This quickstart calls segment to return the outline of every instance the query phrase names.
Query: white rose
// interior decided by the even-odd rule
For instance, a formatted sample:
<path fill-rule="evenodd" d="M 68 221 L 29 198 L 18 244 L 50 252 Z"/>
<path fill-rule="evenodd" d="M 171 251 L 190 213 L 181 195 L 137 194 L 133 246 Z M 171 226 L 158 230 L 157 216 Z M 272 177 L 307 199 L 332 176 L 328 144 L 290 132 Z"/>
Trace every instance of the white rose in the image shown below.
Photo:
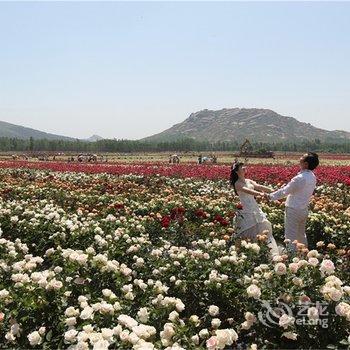
<path fill-rule="evenodd" d="M 199 343 L 199 336 L 197 335 L 195 335 L 191 337 L 191 341 L 196 345 L 200 344 Z"/>
<path fill-rule="evenodd" d="M 106 328 L 102 328 L 101 331 L 102 336 L 105 340 L 112 341 L 112 340 L 114 333 L 112 329 Z"/>
<path fill-rule="evenodd" d="M 145 307 L 142 308 L 141 307 L 137 314 L 138 318 L 139 319 L 141 323 L 147 323 L 149 319 L 149 313 L 147 308 Z"/>
<path fill-rule="evenodd" d="M 199 333 L 199 337 L 203 339 L 208 337 L 209 336 L 209 332 L 208 329 L 202 329 Z"/>
<path fill-rule="evenodd" d="M 289 332 L 284 332 L 282 335 L 282 337 L 284 337 L 291 340 L 297 340 L 297 335 L 298 337 L 297 333 Z"/>
<path fill-rule="evenodd" d="M 134 350 L 153 350 L 155 349 L 153 344 L 142 339 L 140 339 L 137 344 L 136 343 L 133 347 Z"/>
<path fill-rule="evenodd" d="M 103 295 L 108 298 L 111 297 L 112 293 L 113 292 L 109 289 L 103 289 L 102 292 Z"/>
<path fill-rule="evenodd" d="M 220 330 L 216 330 L 216 335 L 218 342 L 218 347 L 224 350 L 225 346 L 229 346 L 233 344 L 236 340 L 237 342 L 238 337 L 237 333 L 232 329 L 224 329 Z"/>
<path fill-rule="evenodd" d="M 88 333 L 92 333 L 94 330 L 93 326 L 90 324 L 83 326 L 83 328 L 84 332 Z"/>
<path fill-rule="evenodd" d="M 185 308 L 185 306 L 181 300 L 178 300 L 175 305 L 175 307 L 178 312 L 182 312 Z"/>
<path fill-rule="evenodd" d="M 144 259 L 142 258 L 137 258 L 136 263 L 135 262 L 136 266 L 140 267 L 144 265 Z"/>
<path fill-rule="evenodd" d="M 197 326 L 199 325 L 200 321 L 198 316 L 196 315 L 192 315 L 189 320 L 190 320 L 190 322 Z"/>
<path fill-rule="evenodd" d="M 134 294 L 131 292 L 129 292 L 125 294 L 125 299 L 130 300 L 134 300 Z"/>
<path fill-rule="evenodd" d="M 76 325 L 77 321 L 76 322 L 76 317 L 70 317 L 65 320 L 65 324 L 68 326 L 72 326 Z"/>
<path fill-rule="evenodd" d="M 241 328 L 245 330 L 249 330 L 252 326 L 252 323 L 247 321 L 243 321 L 245 322 L 241 323 Z"/>
<path fill-rule="evenodd" d="M 78 310 L 73 307 L 68 307 L 65 311 L 65 316 L 70 317 L 78 316 L 79 314 L 79 310 Z"/>
<path fill-rule="evenodd" d="M 303 280 L 301 278 L 295 277 L 292 279 L 293 284 L 297 286 L 302 286 L 303 284 Z"/>
<path fill-rule="evenodd" d="M 343 289 L 344 292 L 348 295 L 350 295 L 350 286 L 344 286 Z"/>
<path fill-rule="evenodd" d="M 218 315 L 219 313 L 219 307 L 218 307 L 214 305 L 210 305 L 209 307 L 209 311 L 208 309 L 210 315 L 213 316 L 213 317 Z"/>
<path fill-rule="evenodd" d="M 130 329 L 133 327 L 138 325 L 138 322 L 131 317 L 127 315 L 123 314 L 119 316 L 118 317 L 118 321 L 121 325 L 125 326 Z"/>
<path fill-rule="evenodd" d="M 261 291 L 259 287 L 253 284 L 251 285 L 247 288 L 247 293 L 249 297 L 252 297 L 256 299 L 259 299 L 261 295 Z"/>
<path fill-rule="evenodd" d="M 175 335 L 175 333 L 174 326 L 170 323 L 166 323 L 164 326 L 164 330 L 165 331 L 161 332 L 161 338 L 170 339 Z"/>
<path fill-rule="evenodd" d="M 31 346 L 35 346 L 41 344 L 42 340 L 42 338 L 39 333 L 38 331 L 33 331 L 35 332 L 30 333 L 27 337 L 29 341 Z"/>
<path fill-rule="evenodd" d="M 119 336 L 120 334 L 123 330 L 121 325 L 119 325 L 113 328 L 114 335 Z"/>
<path fill-rule="evenodd" d="M 213 318 L 215 319 L 212 319 L 211 324 L 213 328 L 217 328 L 220 327 L 221 323 L 221 320 L 217 318 Z"/>
<path fill-rule="evenodd" d="M 75 342 L 78 332 L 77 330 L 73 329 L 70 330 L 66 332 L 65 331 L 64 337 L 65 341 L 69 343 Z"/>
<path fill-rule="evenodd" d="M 93 317 L 93 313 L 94 311 L 92 307 L 88 306 L 86 306 L 82 311 L 80 315 L 80 318 L 84 320 L 88 319 L 92 319 Z"/>
<path fill-rule="evenodd" d="M 296 318 L 288 316 L 287 314 L 283 314 L 280 318 L 279 320 L 279 324 L 281 328 L 287 329 L 290 325 L 294 324 Z"/>
<path fill-rule="evenodd" d="M 2 289 L 1 291 L 0 289 L 0 299 L 4 299 L 8 298 L 10 294 L 6 289 Z"/>
<path fill-rule="evenodd" d="M 59 266 L 57 266 L 54 268 L 54 272 L 57 273 L 58 273 L 62 272 L 63 268 Z"/>
<path fill-rule="evenodd" d="M 257 320 L 255 315 L 254 314 L 250 312 L 246 312 L 245 315 L 246 322 L 247 320 L 250 323 L 255 323 L 256 321 Z"/>
<path fill-rule="evenodd" d="M 130 332 L 128 330 L 124 330 L 119 334 L 120 340 L 125 342 L 129 340 L 129 336 Z"/>
<path fill-rule="evenodd" d="M 169 315 L 168 319 L 173 322 L 174 322 L 178 319 L 179 315 L 176 311 L 172 311 Z"/>
<path fill-rule="evenodd" d="M 93 350 L 106 350 L 108 349 L 110 344 L 109 343 L 107 340 L 101 339 L 99 340 L 95 343 L 94 342 Z"/>
<path fill-rule="evenodd" d="M 5 339 L 10 342 L 15 342 L 16 340 L 15 334 L 14 336 L 13 333 L 9 332 L 7 332 L 5 336 Z"/>

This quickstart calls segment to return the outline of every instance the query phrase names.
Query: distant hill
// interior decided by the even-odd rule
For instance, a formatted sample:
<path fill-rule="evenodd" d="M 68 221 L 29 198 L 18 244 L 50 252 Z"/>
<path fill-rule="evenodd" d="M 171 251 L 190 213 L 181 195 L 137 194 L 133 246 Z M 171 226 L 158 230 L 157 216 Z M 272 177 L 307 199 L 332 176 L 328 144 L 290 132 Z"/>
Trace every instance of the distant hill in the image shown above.
<path fill-rule="evenodd" d="M 35 139 L 61 140 L 75 140 L 74 138 L 48 133 L 25 127 L 12 124 L 6 122 L 0 121 L 0 137 L 5 137 L 23 139 L 30 139 L 31 137 Z"/>
<path fill-rule="evenodd" d="M 101 140 L 105 139 L 104 138 L 98 135 L 92 135 L 92 136 L 84 140 L 86 141 L 93 142 Z"/>
<path fill-rule="evenodd" d="M 243 108 L 231 108 L 233 109 L 210 110 L 206 109 L 192 114 L 184 121 L 162 132 L 143 139 L 149 141 L 156 141 L 173 140 L 183 138 L 192 138 L 198 140 L 205 140 L 213 142 L 220 141 L 241 141 L 247 138 L 252 141 L 257 142 L 267 142 L 313 140 L 318 139 L 324 142 L 342 142 L 350 140 L 350 133 L 345 131 L 330 131 L 314 127 L 308 123 L 301 122 L 292 117 L 283 116 L 269 109 Z"/>

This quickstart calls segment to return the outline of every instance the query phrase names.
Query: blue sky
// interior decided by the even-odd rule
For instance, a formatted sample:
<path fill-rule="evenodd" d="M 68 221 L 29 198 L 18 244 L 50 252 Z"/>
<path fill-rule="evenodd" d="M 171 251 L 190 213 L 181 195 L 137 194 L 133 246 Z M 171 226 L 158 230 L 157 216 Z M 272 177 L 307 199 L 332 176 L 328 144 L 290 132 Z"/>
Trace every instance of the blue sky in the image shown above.
<path fill-rule="evenodd" d="M 342 129 L 350 131 L 350 3 L 304 2 L 245 2 L 152 2 L 107 2 L 103 3 L 91 2 L 0 2 L 0 120 L 75 137 L 87 137 L 95 133 L 105 137 L 128 138 L 140 138 L 160 131 L 185 119 L 190 113 L 204 108 L 213 109 L 236 107 L 258 107 L 267 108 L 326 129 Z"/>

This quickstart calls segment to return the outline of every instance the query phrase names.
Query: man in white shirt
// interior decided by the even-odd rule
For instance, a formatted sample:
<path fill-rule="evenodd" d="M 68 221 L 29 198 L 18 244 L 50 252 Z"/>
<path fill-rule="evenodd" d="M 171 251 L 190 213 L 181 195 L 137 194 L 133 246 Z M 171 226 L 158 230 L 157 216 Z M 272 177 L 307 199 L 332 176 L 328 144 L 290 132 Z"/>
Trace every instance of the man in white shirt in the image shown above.
<path fill-rule="evenodd" d="M 296 251 L 296 243 L 303 243 L 307 248 L 308 244 L 305 230 L 308 213 L 308 209 L 310 200 L 316 186 L 316 177 L 313 172 L 319 164 L 318 154 L 314 153 L 306 153 L 300 159 L 300 167 L 301 171 L 284 187 L 268 195 L 271 200 L 279 200 L 287 196 L 285 212 L 285 238 L 291 241 L 287 246 L 288 250 Z"/>

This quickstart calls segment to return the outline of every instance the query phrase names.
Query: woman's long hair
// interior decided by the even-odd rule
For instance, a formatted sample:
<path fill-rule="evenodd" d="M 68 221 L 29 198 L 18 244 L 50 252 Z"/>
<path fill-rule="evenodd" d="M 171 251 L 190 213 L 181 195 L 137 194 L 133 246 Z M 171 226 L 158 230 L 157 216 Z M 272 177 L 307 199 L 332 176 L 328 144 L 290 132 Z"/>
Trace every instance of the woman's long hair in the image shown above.
<path fill-rule="evenodd" d="M 238 181 L 239 177 L 237 173 L 240 167 L 244 165 L 244 163 L 240 162 L 236 163 L 234 163 L 231 168 L 230 179 L 230 183 L 234 190 L 237 196 L 238 194 L 235 187 L 235 183 Z"/>

